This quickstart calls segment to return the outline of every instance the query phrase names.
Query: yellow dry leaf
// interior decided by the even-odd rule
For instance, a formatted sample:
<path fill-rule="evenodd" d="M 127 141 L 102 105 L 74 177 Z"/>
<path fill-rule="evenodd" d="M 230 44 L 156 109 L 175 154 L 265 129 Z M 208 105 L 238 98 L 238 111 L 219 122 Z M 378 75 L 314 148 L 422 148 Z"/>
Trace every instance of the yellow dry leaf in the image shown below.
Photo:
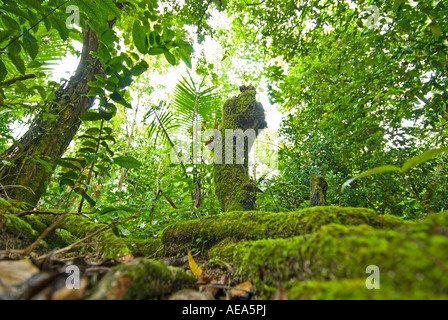
<path fill-rule="evenodd" d="M 202 272 L 202 270 L 197 264 L 193 258 L 190 251 L 188 249 L 188 260 L 190 268 L 194 275 L 195 274 L 198 278 L 201 276 Z"/>

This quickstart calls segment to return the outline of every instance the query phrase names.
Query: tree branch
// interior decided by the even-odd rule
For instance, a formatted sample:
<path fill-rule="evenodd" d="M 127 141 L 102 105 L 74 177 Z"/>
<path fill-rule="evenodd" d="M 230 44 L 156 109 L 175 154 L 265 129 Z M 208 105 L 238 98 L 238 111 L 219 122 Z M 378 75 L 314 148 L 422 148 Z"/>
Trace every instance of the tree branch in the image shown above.
<path fill-rule="evenodd" d="M 37 76 L 33 74 L 28 74 L 30 75 L 26 75 L 19 77 L 8 80 L 9 81 L 0 82 L 0 87 L 6 87 L 15 83 L 15 82 L 22 81 L 34 78 Z"/>

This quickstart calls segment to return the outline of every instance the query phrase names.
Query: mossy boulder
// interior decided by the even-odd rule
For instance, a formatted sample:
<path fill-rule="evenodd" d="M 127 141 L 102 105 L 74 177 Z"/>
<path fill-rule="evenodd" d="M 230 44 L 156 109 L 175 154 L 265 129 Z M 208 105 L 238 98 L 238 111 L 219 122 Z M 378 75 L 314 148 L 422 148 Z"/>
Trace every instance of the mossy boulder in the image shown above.
<path fill-rule="evenodd" d="M 363 298 L 396 299 L 446 298 L 448 294 L 448 237 L 439 231 L 447 227 L 448 211 L 419 223 L 405 225 L 394 230 L 376 229 L 368 225 L 348 225 L 328 224 L 311 234 L 281 239 L 265 239 L 220 245 L 210 250 L 209 256 L 232 262 L 236 265 L 240 276 L 254 282 L 261 298 L 271 298 L 279 285 L 285 287 L 292 298 L 324 298 L 333 299 L 334 297 L 355 299 L 359 297 Z M 367 277 L 366 268 L 371 265 L 377 266 L 380 271 L 380 290 L 374 293 L 364 285 Z M 343 288 L 344 283 L 356 284 L 358 288 L 351 293 L 349 287 Z"/>
<path fill-rule="evenodd" d="M 133 300 L 156 299 L 167 299 L 172 293 L 182 289 L 191 288 L 197 279 L 194 275 L 188 274 L 183 269 L 168 266 L 161 262 L 148 259 L 136 259 L 125 264 L 121 264 L 114 267 L 100 281 L 88 299 L 95 300 Z"/>
<path fill-rule="evenodd" d="M 0 213 L 0 250 L 13 249 L 23 249 L 32 244 L 38 237 L 39 233 L 31 227 L 28 223 L 17 217 L 9 214 L 4 214 Z"/>
<path fill-rule="evenodd" d="M 130 249 L 133 255 L 149 257 L 161 257 L 163 252 L 162 247 L 162 243 L 160 238 L 141 239 L 123 238 L 119 239 L 124 242 Z"/>
<path fill-rule="evenodd" d="M 361 208 L 347 208 L 331 206 L 327 207 L 314 207 L 293 212 L 279 213 L 254 211 L 226 213 L 218 216 L 208 217 L 203 219 L 177 223 L 166 228 L 162 235 L 165 255 L 174 255 L 195 249 L 203 251 L 208 249 L 226 239 L 233 241 L 265 239 L 270 238 L 285 238 L 314 232 L 324 225 L 335 223 L 346 225 L 355 225 L 366 224 L 376 228 L 392 229 L 404 224 L 403 220 L 394 216 L 386 215 L 377 215 L 373 210 Z"/>
<path fill-rule="evenodd" d="M 128 246 L 109 229 L 102 232 L 93 238 L 95 244 L 96 242 L 96 249 L 106 257 L 119 259 L 127 254 L 132 253 Z M 58 225 L 58 228 L 66 230 L 70 232 L 70 234 L 77 238 L 81 239 L 104 227 L 106 225 L 95 222 L 84 216 L 67 214 L 65 219 Z M 45 215 L 39 216 L 39 221 L 45 225 L 50 225 L 59 217 L 54 215 Z"/>

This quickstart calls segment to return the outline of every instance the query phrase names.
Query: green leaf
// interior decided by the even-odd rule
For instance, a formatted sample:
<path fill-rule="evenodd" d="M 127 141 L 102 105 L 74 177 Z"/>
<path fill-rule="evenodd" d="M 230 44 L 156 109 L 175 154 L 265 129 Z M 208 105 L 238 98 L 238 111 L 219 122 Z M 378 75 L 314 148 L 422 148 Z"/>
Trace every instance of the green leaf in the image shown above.
<path fill-rule="evenodd" d="M 139 21 L 135 21 L 133 25 L 132 36 L 133 34 L 133 41 L 135 46 L 140 53 L 145 54 L 148 52 L 148 42 L 145 30 L 144 30 Z"/>
<path fill-rule="evenodd" d="M 123 205 L 118 205 L 120 206 L 114 206 L 116 207 L 109 206 L 102 209 L 98 212 L 98 215 L 102 215 L 108 213 L 116 211 L 123 211 L 131 213 L 139 213 L 139 210 L 136 209 L 132 207 Z"/>
<path fill-rule="evenodd" d="M 341 192 L 343 192 L 345 188 L 349 185 L 354 181 L 358 179 L 376 174 L 380 173 L 393 172 L 403 172 L 401 171 L 403 170 L 398 167 L 391 165 L 385 165 L 383 166 L 379 166 L 364 172 L 355 177 L 348 180 L 342 185 Z"/>
<path fill-rule="evenodd" d="M 70 180 L 74 180 L 76 181 L 78 177 L 78 174 L 73 171 L 68 171 L 61 175 L 61 181 L 66 179 Z"/>
<path fill-rule="evenodd" d="M 86 111 L 81 117 L 82 120 L 85 121 L 95 121 L 102 120 L 103 118 L 103 117 L 100 113 L 93 111 Z"/>
<path fill-rule="evenodd" d="M 62 179 L 61 181 L 60 179 L 59 185 L 62 186 L 66 185 L 74 187 L 73 186 L 75 185 L 75 181 L 67 179 Z"/>
<path fill-rule="evenodd" d="M 142 164 L 141 162 L 134 158 L 130 156 L 118 156 L 120 157 L 113 158 L 114 163 L 115 163 L 122 167 L 126 169 L 131 169 L 140 167 Z"/>
<path fill-rule="evenodd" d="M 131 69 L 131 72 L 133 76 L 138 76 L 144 73 L 149 67 L 150 66 L 146 63 L 147 62 L 143 60 Z"/>
<path fill-rule="evenodd" d="M 35 37 L 31 35 L 26 27 L 24 25 L 23 29 L 23 33 L 24 39 L 25 39 L 32 43 L 36 43 L 38 42 L 37 39 L 33 38 Z"/>
<path fill-rule="evenodd" d="M 63 159 L 58 159 L 56 162 L 56 164 L 62 167 L 70 169 L 77 171 L 80 171 L 81 169 L 75 165 Z"/>
<path fill-rule="evenodd" d="M 29 55 L 32 60 L 36 60 L 35 59 L 39 51 L 39 47 L 37 43 L 33 43 L 29 41 L 26 39 L 24 39 L 23 44 L 24 47 L 26 51 Z"/>
<path fill-rule="evenodd" d="M 148 54 L 151 55 L 158 55 L 163 53 L 164 52 L 164 48 L 156 47 L 158 48 L 153 48 L 148 51 Z"/>
<path fill-rule="evenodd" d="M 22 75 L 24 75 L 26 70 L 24 62 L 18 54 L 14 54 L 11 52 L 8 53 L 8 58 L 10 59 L 13 64 Z"/>
<path fill-rule="evenodd" d="M 432 22 L 429 26 L 432 33 L 436 36 L 440 36 L 442 35 L 442 31 L 438 25 L 434 22 Z"/>
<path fill-rule="evenodd" d="M 92 153 L 92 154 L 96 153 L 96 150 L 94 148 L 84 147 L 85 148 L 81 148 L 77 151 L 80 153 Z"/>
<path fill-rule="evenodd" d="M 95 206 L 96 202 L 96 201 L 93 200 L 85 191 L 84 189 L 80 194 L 81 194 L 81 195 L 92 207 Z"/>
<path fill-rule="evenodd" d="M 89 128 L 86 132 L 86 134 L 91 135 L 96 135 L 100 133 L 100 129 L 95 127 L 91 128 Z"/>
<path fill-rule="evenodd" d="M 175 35 L 174 31 L 171 30 L 167 28 L 164 28 L 162 38 L 165 43 L 167 43 L 171 41 L 174 37 Z"/>
<path fill-rule="evenodd" d="M 191 61 L 191 57 L 189 53 L 186 49 L 182 48 L 177 48 L 176 47 L 175 52 L 177 52 L 180 57 L 184 62 L 189 69 L 193 68 L 192 67 Z"/>
<path fill-rule="evenodd" d="M 86 96 L 91 97 L 96 96 L 100 96 L 104 94 L 104 93 L 103 89 L 99 88 L 92 88 L 87 94 Z M 88 83 L 89 86 L 89 83 L 91 84 L 95 84 L 98 82 L 97 81 L 93 82 L 90 82 Z"/>
<path fill-rule="evenodd" d="M 404 172 L 406 172 L 418 165 L 434 158 L 442 154 L 443 153 L 448 152 L 448 147 L 444 147 L 437 149 L 433 149 L 426 151 L 421 154 L 417 156 L 407 160 L 403 165 L 401 169 Z"/>
<path fill-rule="evenodd" d="M 108 13 L 109 13 L 118 18 L 121 16 L 121 12 L 120 11 L 115 4 L 113 0 L 101 0 L 101 2 L 102 8 L 106 8 Z"/>
<path fill-rule="evenodd" d="M 3 81 L 7 75 L 7 73 L 8 73 L 5 65 L 0 59 L 0 81 Z"/>
<path fill-rule="evenodd" d="M 50 164 L 50 163 L 42 159 L 35 159 L 35 161 L 40 163 L 45 166 L 45 168 L 48 173 L 52 173 L 53 172 L 53 168 Z"/>
<path fill-rule="evenodd" d="M 107 64 L 111 59 L 111 55 L 107 46 L 101 43 L 99 46 L 98 51 L 98 57 L 103 64 Z"/>
<path fill-rule="evenodd" d="M 177 64 L 176 58 L 174 56 L 169 50 L 164 50 L 163 52 L 165 57 L 170 64 L 174 66 Z"/>

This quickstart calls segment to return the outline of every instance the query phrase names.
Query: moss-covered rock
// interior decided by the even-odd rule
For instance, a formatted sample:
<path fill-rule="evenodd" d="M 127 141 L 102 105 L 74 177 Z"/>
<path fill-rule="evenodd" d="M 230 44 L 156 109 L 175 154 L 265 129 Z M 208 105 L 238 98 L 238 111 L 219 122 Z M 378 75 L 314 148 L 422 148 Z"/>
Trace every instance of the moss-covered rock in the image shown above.
<path fill-rule="evenodd" d="M 23 249 L 32 244 L 38 237 L 39 233 L 31 227 L 28 223 L 17 217 L 12 215 L 0 213 L 0 250 L 13 249 Z"/>
<path fill-rule="evenodd" d="M 125 264 L 121 264 L 114 267 L 100 281 L 88 299 L 95 300 L 122 300 L 165 299 L 169 297 L 172 293 L 185 288 L 191 288 L 197 280 L 195 276 L 187 274 L 184 270 L 166 265 L 162 262 L 145 259 L 136 259 Z"/>
<path fill-rule="evenodd" d="M 96 249 L 107 257 L 119 259 L 127 254 L 131 253 L 131 251 L 125 243 L 113 233 L 111 229 L 102 232 L 93 238 L 93 244 L 98 243 Z M 75 237 L 81 239 L 88 235 L 93 233 L 104 227 L 104 224 L 97 223 L 81 215 L 72 215 L 68 214 L 64 220 L 58 225 L 58 228 L 66 230 Z M 45 225 L 50 225 L 59 217 L 52 215 L 39 216 L 39 221 Z"/>
<path fill-rule="evenodd" d="M 366 289 L 366 279 L 337 279 L 339 280 L 321 281 L 294 281 L 284 284 L 289 299 L 300 300 L 400 300 L 409 299 L 413 300 L 432 299 L 448 299 L 448 294 L 437 294 L 433 292 L 417 290 L 410 291 L 396 290 L 383 284 L 381 285 L 379 290 L 373 289 Z"/>
<path fill-rule="evenodd" d="M 73 235 L 68 231 L 60 228 L 56 228 L 56 229 L 52 231 L 46 236 L 45 241 L 47 244 L 49 249 L 54 250 L 52 249 L 62 248 L 67 246 L 77 241 L 79 239 Z M 20 218 L 30 225 L 30 226 L 40 234 L 44 232 L 48 225 L 39 220 L 44 216 L 40 215 L 27 215 Z"/>
<path fill-rule="evenodd" d="M 124 238 L 120 238 L 130 249 L 133 255 L 149 257 L 155 258 L 156 257 L 160 257 L 163 255 L 162 244 L 160 238 L 140 239 Z"/>
<path fill-rule="evenodd" d="M 373 210 L 361 208 L 347 208 L 331 206 L 329 207 L 314 207 L 293 212 L 281 213 L 252 211 L 244 212 L 234 212 L 192 221 L 183 222 L 169 226 L 162 234 L 162 241 L 166 255 L 174 255 L 195 249 L 206 250 L 227 238 L 233 241 L 265 239 L 270 238 L 286 238 L 298 235 L 307 234 L 318 230 L 321 226 L 333 223 L 348 225 L 368 224 L 376 228 L 392 229 L 405 223 L 402 219 L 387 215 L 377 215 Z"/>
<path fill-rule="evenodd" d="M 356 294 L 351 295 L 343 290 L 341 280 L 350 279 L 365 282 L 362 297 L 401 298 L 446 297 L 448 293 L 448 239 L 446 235 L 441 235 L 438 230 L 423 232 L 421 230 L 432 226 L 437 220 L 439 228 L 446 225 L 448 211 L 438 217 L 430 218 L 426 221 L 394 230 L 376 229 L 367 225 L 350 226 L 333 224 L 324 226 L 312 234 L 282 239 L 266 239 L 221 245 L 211 249 L 208 255 L 232 262 L 239 267 L 239 275 L 254 282 L 262 298 L 271 298 L 279 284 L 296 283 L 288 288 L 296 295 L 308 298 L 333 298 L 332 292 L 338 292 L 340 298 L 356 298 Z M 381 294 L 367 293 L 365 281 L 368 276 L 365 269 L 370 265 L 378 266 L 380 273 Z M 297 291 L 299 282 L 308 282 L 310 281 L 321 282 L 314 297 L 314 290 Z"/>

